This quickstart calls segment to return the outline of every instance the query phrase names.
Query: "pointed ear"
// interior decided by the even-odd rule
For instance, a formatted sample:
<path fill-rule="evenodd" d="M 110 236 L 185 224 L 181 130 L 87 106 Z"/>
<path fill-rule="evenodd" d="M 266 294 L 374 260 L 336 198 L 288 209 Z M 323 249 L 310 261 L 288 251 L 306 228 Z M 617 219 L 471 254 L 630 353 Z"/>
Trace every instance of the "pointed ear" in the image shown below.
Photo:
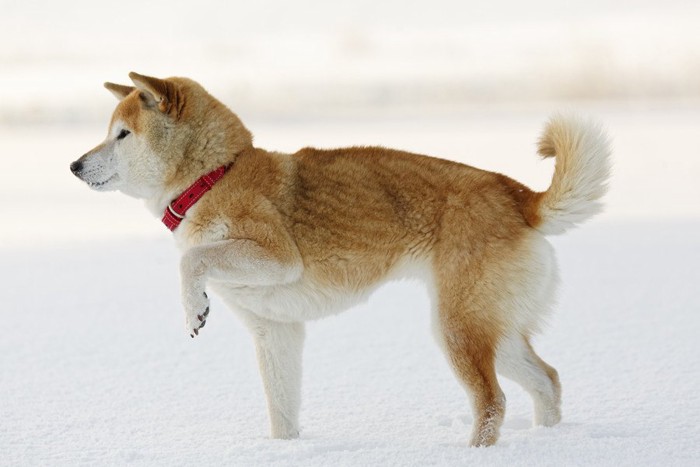
<path fill-rule="evenodd" d="M 108 82 L 104 82 L 104 87 L 110 91 L 118 100 L 122 100 L 134 90 L 136 89 L 135 87 L 116 84 Z"/>
<path fill-rule="evenodd" d="M 147 105 L 152 106 L 156 106 L 163 113 L 169 113 L 176 98 L 176 89 L 175 84 L 170 81 L 142 75 L 134 72 L 130 72 L 129 76 L 135 85 L 142 93 L 142 98 Z"/>

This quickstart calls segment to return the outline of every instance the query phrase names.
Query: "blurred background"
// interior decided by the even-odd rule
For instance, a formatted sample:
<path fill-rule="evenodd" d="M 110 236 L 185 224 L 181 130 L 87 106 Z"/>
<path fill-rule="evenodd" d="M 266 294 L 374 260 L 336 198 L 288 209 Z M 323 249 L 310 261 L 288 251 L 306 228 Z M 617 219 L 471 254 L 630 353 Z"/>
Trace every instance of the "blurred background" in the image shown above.
<path fill-rule="evenodd" d="M 5 124 L 48 122 L 93 122 L 104 118 L 105 104 L 100 82 L 125 80 L 129 70 L 162 76 L 187 75 L 204 82 L 213 93 L 249 117 L 370 115 L 417 116 L 508 106 L 557 101 L 603 100 L 647 106 L 660 101 L 697 100 L 700 96 L 700 4 L 691 0 L 556 1 L 552 0 L 482 2 L 453 0 L 424 2 L 400 0 L 337 2 L 315 0 L 226 2 L 208 0 L 155 2 L 123 0 L 114 5 L 89 1 L 52 2 L 37 0 L 3 3 L 0 56 L 2 109 L 0 119 Z"/>
<path fill-rule="evenodd" d="M 541 163 L 534 155 L 534 143 L 543 122 L 552 111 L 571 110 L 594 116 L 607 126 L 615 144 L 616 171 L 606 216 L 617 218 L 696 218 L 700 213 L 696 176 L 700 171 L 697 144 L 700 103 L 700 4 L 690 0 L 559 1 L 551 0 L 475 2 L 462 0 L 325 2 L 316 0 L 231 2 L 170 0 L 166 2 L 123 0 L 112 6 L 94 1 L 2 0 L 0 22 L 0 152 L 7 163 L 0 185 L 1 193 L 18 201 L 0 208 L 18 214 L 32 210 L 34 215 L 0 230 L 0 240 L 8 245 L 47 238 L 40 224 L 49 220 L 60 225 L 48 236 L 68 240 L 133 233 L 159 235 L 160 226 L 132 202 L 114 196 L 93 193 L 69 176 L 68 164 L 102 140 L 116 100 L 101 87 L 104 80 L 128 84 L 128 71 L 159 76 L 187 76 L 197 80 L 239 114 L 264 148 L 291 151 L 307 145 L 330 147 L 354 144 L 379 144 L 444 157 L 503 172 L 543 190 L 551 177 L 551 163 Z M 18 183 L 17 173 L 33 173 Z M 652 186 L 664 193 L 651 195 Z"/>

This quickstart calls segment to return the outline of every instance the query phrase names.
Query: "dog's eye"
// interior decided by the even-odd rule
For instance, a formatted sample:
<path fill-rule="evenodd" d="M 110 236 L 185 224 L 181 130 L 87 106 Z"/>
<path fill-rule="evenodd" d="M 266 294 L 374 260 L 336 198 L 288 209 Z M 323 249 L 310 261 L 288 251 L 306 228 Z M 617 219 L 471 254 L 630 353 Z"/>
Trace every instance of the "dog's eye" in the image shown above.
<path fill-rule="evenodd" d="M 118 134 L 117 139 L 119 140 L 124 138 L 131 133 L 127 130 L 126 129 L 122 129 L 120 133 Z"/>

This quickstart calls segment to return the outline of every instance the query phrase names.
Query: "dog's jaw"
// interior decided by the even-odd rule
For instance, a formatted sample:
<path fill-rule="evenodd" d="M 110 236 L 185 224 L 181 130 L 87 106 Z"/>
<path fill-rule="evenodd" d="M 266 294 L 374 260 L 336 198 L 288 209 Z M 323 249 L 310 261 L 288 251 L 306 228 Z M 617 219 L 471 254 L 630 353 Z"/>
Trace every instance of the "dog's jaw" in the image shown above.
<path fill-rule="evenodd" d="M 117 189 L 120 179 L 119 174 L 115 173 L 105 180 L 100 182 L 96 182 L 92 181 L 84 180 L 87 185 L 92 189 L 96 191 L 113 191 Z"/>

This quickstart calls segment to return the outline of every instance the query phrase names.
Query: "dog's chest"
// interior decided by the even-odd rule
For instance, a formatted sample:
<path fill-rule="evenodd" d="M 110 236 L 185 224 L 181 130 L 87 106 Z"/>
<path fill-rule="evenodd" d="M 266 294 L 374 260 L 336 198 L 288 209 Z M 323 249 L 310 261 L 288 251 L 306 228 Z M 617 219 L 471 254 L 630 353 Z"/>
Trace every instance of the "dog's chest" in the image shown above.
<path fill-rule="evenodd" d="M 306 274 L 293 283 L 267 286 L 246 286 L 220 278 L 209 280 L 207 285 L 226 302 L 228 306 L 237 310 L 252 313 L 270 319 L 282 321 L 294 321 L 316 319 L 343 311 L 364 298 L 367 293 L 353 293 L 323 286 L 315 282 Z M 213 219 L 204 227 L 184 221 L 174 233 L 177 246 L 182 253 L 194 247 L 229 239 L 229 229 L 226 221 Z"/>
<path fill-rule="evenodd" d="M 196 224 L 190 222 L 186 219 L 174 232 L 174 237 L 177 245 L 182 253 L 193 247 L 228 239 L 230 231 L 229 226 L 225 219 L 213 219 L 209 221 L 204 225 L 198 223 Z M 192 210 L 192 214 L 196 214 L 196 205 Z"/>

